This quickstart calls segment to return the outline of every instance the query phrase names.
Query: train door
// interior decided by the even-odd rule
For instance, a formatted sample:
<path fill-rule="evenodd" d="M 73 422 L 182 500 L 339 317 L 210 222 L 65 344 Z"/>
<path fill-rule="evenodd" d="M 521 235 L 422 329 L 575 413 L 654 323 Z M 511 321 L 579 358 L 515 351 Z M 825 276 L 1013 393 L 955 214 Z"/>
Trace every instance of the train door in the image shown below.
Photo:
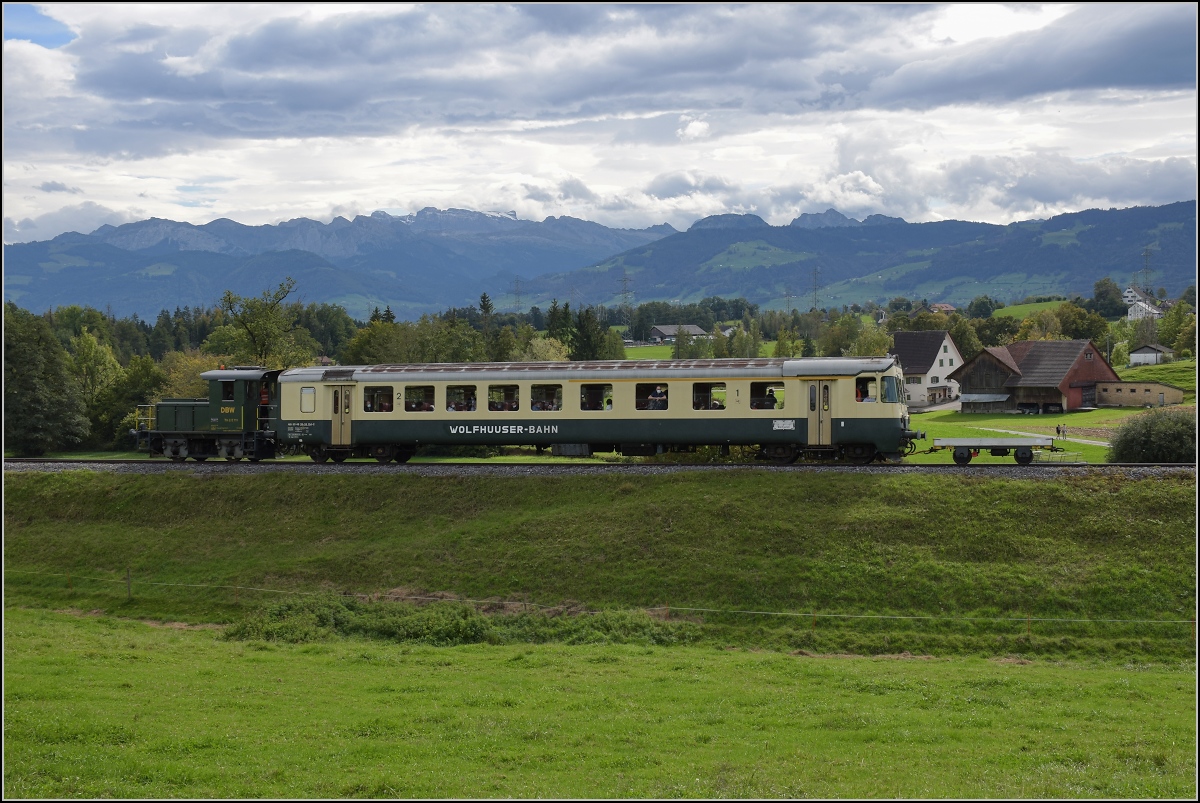
<path fill-rule="evenodd" d="M 832 444 L 831 409 L 832 383 L 827 380 L 808 382 L 808 430 L 810 434 L 809 446 L 824 446 Z"/>
<path fill-rule="evenodd" d="M 336 385 L 327 387 L 331 394 L 331 446 L 343 446 L 351 444 L 351 423 L 353 407 L 354 385 Z"/>

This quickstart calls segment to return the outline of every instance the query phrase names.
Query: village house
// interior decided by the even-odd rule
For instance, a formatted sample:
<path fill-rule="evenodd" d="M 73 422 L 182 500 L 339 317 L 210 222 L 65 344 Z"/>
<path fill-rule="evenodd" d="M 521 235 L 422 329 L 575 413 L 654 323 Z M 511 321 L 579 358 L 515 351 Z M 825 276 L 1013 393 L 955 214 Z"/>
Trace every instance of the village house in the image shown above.
<path fill-rule="evenodd" d="M 948 331 L 942 330 L 927 331 L 896 331 L 893 336 L 894 344 L 891 353 L 898 358 L 905 377 L 905 402 L 914 407 L 925 406 L 951 400 L 959 394 L 958 383 L 948 379 L 948 374 L 963 364 L 962 358 Z"/>
<path fill-rule="evenodd" d="M 1097 382 L 1121 382 L 1101 352 L 1090 340 L 1040 340 L 1036 341 L 1019 341 L 1006 346 L 989 347 L 949 375 L 960 383 L 962 412 L 1006 412 L 1051 413 L 1095 407 L 1097 403 Z"/>
<path fill-rule="evenodd" d="M 697 325 L 656 325 L 650 330 L 649 341 L 653 343 L 673 343 L 680 332 L 685 332 L 693 338 L 708 338 L 710 334 Z"/>

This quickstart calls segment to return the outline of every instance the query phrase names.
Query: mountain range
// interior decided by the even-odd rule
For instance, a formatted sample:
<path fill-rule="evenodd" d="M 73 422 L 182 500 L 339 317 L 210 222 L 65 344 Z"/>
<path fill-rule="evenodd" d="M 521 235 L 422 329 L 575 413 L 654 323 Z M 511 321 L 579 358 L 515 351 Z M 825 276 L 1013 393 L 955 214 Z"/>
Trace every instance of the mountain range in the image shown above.
<path fill-rule="evenodd" d="M 1091 293 L 1094 282 L 1108 275 L 1124 287 L 1145 267 L 1152 273 L 1139 279 L 1176 295 L 1196 279 L 1196 201 L 1161 206 L 1087 211 L 1004 225 L 955 221 L 916 223 L 876 214 L 859 221 L 832 210 L 801 215 L 786 226 L 772 226 L 754 214 L 724 214 L 703 218 L 681 233 L 666 223 L 644 229 L 617 229 L 569 217 L 550 217 L 540 222 L 517 219 L 516 214 L 428 208 L 403 217 L 382 212 L 324 223 L 302 218 L 274 225 L 248 226 L 225 218 L 200 225 L 157 219 L 100 228 L 90 234 L 66 233 L 48 241 L 4 245 L 4 297 L 33 312 L 76 303 L 147 318 L 177 306 L 210 306 L 227 290 L 254 296 L 292 276 L 303 301 L 337 303 L 362 320 L 374 306 L 389 306 L 402 318 L 473 304 L 487 291 L 501 311 L 559 300 L 582 304 L 664 301 L 692 302 L 708 296 L 743 297 L 767 307 L 824 307 L 901 297 L 962 304 L 983 293 L 1008 303 L 1030 295 Z"/>

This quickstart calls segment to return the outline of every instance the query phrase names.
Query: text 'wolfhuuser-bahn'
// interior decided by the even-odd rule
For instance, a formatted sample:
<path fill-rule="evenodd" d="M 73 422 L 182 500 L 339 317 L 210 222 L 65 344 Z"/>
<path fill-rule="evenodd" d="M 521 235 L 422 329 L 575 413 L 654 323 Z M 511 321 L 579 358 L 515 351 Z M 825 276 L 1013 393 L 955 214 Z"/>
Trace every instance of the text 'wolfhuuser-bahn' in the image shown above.
<path fill-rule="evenodd" d="M 424 445 L 509 445 L 556 446 L 561 453 L 618 452 L 627 455 L 647 455 L 705 447 L 757 446 L 763 458 L 786 464 L 801 457 L 867 463 L 878 460 L 897 461 L 924 435 L 910 430 L 901 369 L 894 357 L 380 365 L 279 370 L 243 366 L 204 372 L 210 387 L 209 399 L 166 399 L 146 411 L 136 434 L 152 453 L 175 459 L 270 459 L 283 447 L 296 447 L 318 462 L 360 457 L 405 463 Z"/>

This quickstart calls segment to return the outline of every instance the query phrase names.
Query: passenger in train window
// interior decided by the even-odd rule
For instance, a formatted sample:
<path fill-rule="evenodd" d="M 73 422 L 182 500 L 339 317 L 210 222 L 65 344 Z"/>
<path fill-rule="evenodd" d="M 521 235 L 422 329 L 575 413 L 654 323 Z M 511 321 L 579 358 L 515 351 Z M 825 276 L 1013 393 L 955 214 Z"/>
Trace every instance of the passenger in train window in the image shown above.
<path fill-rule="evenodd" d="M 778 405 L 773 389 L 768 389 L 765 399 L 764 409 L 775 409 Z"/>
<path fill-rule="evenodd" d="M 651 392 L 648 397 L 649 404 L 647 409 L 654 410 L 661 410 L 666 409 L 667 394 L 665 389 L 661 385 L 657 385 L 654 391 Z"/>

